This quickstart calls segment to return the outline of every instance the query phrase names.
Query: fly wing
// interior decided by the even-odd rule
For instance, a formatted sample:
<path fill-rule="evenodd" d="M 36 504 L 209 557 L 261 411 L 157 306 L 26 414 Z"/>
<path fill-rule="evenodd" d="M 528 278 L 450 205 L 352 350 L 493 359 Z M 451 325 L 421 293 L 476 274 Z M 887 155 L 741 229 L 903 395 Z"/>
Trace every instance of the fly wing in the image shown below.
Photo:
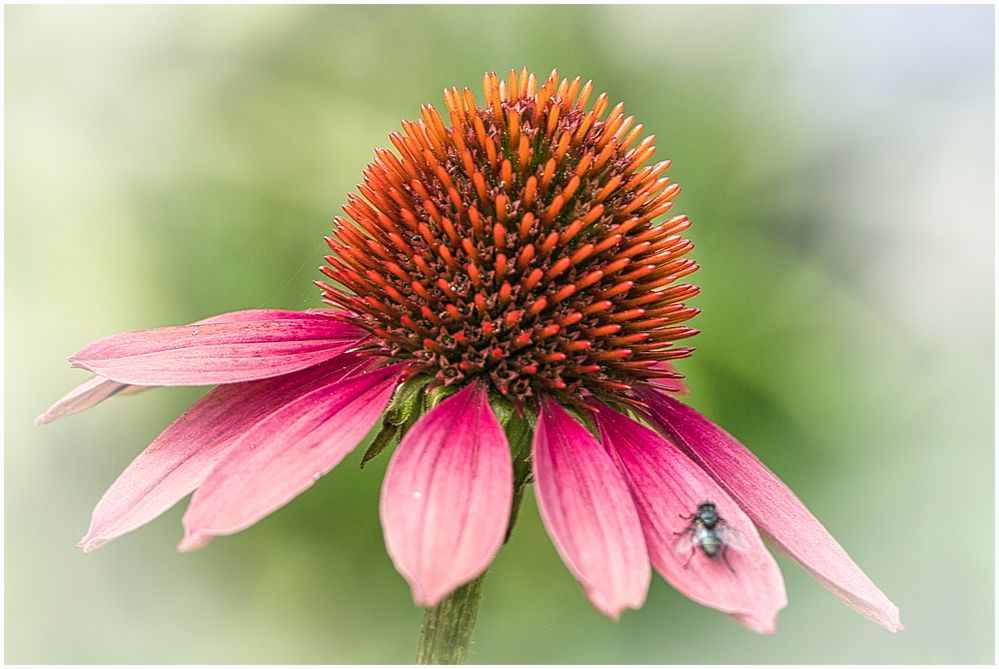
<path fill-rule="evenodd" d="M 697 544 L 692 527 L 680 532 L 672 550 L 676 553 L 689 553 Z"/>
<path fill-rule="evenodd" d="M 734 527 L 725 523 L 720 523 L 717 530 L 719 536 L 727 547 L 738 552 L 745 552 L 750 550 L 750 546 L 744 535 Z"/>

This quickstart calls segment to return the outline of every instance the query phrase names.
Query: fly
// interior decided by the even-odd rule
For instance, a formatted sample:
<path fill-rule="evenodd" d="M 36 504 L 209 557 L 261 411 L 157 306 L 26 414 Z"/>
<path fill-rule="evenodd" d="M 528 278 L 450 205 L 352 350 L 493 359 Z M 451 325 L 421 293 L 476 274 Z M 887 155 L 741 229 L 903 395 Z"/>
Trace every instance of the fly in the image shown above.
<path fill-rule="evenodd" d="M 720 555 L 728 568 L 735 573 L 727 557 L 728 548 L 738 551 L 746 551 L 748 547 L 741 534 L 718 514 L 715 504 L 709 501 L 704 501 L 698 505 L 696 511 L 689 515 L 679 515 L 685 520 L 689 521 L 688 526 L 676 534 L 680 536 L 674 548 L 675 552 L 681 553 L 689 549 L 690 553 L 684 565 L 685 569 L 698 549 L 707 557 L 713 560 Z"/>

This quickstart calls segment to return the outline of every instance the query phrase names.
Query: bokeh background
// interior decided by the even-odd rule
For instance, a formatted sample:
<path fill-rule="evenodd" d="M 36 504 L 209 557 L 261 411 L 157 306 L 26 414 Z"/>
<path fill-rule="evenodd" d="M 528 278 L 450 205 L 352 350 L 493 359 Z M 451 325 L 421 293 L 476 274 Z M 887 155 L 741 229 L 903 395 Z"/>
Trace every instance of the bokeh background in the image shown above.
<path fill-rule="evenodd" d="M 528 498 L 515 534 L 491 572 L 470 660 L 485 663 L 992 663 L 994 659 L 994 20 L 992 7 L 447 7 L 5 7 L 5 660 L 14 663 L 352 663 L 412 661 L 422 617 L 384 552 L 376 507 L 385 456 L 361 473 L 358 452 L 308 492 L 252 528 L 191 555 L 175 553 L 183 504 L 151 524 L 88 556 L 74 549 L 97 499 L 130 460 L 202 391 L 168 388 L 117 400 L 49 426 L 34 427 L 32 417 L 86 375 L 64 363 L 83 343 L 118 331 L 184 323 L 231 309 L 320 307 L 314 286 L 328 224 L 387 133 L 450 85 L 478 87 L 483 71 L 514 66 L 587 77 L 645 123 L 684 189 L 677 210 L 691 214 L 701 284 L 698 353 L 683 365 L 693 390 L 690 401 L 738 436 L 790 484 L 901 609 L 908 631 L 894 636 L 859 617 L 781 555 L 790 600 L 776 637 L 755 636 L 716 612 L 692 604 L 655 577 L 645 607 L 611 623 L 592 610 L 557 556 Z"/>

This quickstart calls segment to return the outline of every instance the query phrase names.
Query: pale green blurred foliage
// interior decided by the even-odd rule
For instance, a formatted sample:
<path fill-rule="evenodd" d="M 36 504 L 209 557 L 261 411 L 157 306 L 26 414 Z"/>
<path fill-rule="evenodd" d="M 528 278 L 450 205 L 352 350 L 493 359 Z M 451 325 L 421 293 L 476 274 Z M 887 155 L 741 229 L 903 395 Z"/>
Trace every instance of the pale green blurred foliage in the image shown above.
<path fill-rule="evenodd" d="M 114 401 L 47 427 L 32 426 L 33 415 L 85 376 L 63 362 L 82 344 L 116 331 L 181 323 L 236 308 L 320 306 L 314 280 L 330 221 L 387 133 L 450 85 L 478 87 L 483 71 L 514 66 L 587 77 L 646 124 L 685 190 L 677 205 L 693 219 L 700 284 L 697 354 L 686 364 L 694 404 L 742 439 L 791 485 L 902 611 L 908 631 L 892 636 L 853 613 L 783 556 L 789 599 L 777 637 L 760 637 L 681 597 L 656 576 L 645 607 L 612 624 L 593 611 L 555 553 L 528 499 L 511 542 L 502 550 L 490 577 L 471 659 L 476 662 L 685 663 L 994 662 L 993 333 L 993 9 L 989 7 L 213 7 L 6 7 L 6 494 L 6 661 L 18 663 L 103 662 L 409 662 L 413 657 L 421 616 L 384 552 L 376 510 L 385 457 L 358 472 L 359 452 L 294 502 L 254 527 L 187 556 L 174 553 L 183 506 L 89 556 L 74 548 L 101 493 L 135 455 L 200 393 L 193 389 L 164 389 Z"/>

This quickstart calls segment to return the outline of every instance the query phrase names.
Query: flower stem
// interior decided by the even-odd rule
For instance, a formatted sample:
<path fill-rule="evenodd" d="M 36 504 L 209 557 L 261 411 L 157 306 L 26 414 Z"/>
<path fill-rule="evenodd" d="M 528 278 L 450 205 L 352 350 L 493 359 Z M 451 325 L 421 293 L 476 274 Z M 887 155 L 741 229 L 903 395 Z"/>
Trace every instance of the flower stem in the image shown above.
<path fill-rule="evenodd" d="M 462 664 L 467 656 L 477 616 L 487 570 L 472 581 L 458 588 L 439 604 L 426 611 L 417 653 L 417 664 Z M 509 525 L 506 540 L 508 540 L 516 520 L 525 488 L 530 479 L 531 466 L 529 457 L 531 431 L 527 421 L 511 416 L 504 426 L 512 451 L 514 474 L 514 488 Z"/>
<path fill-rule="evenodd" d="M 417 656 L 417 664 L 460 664 L 465 661 L 477 615 L 486 573 L 484 572 L 474 580 L 458 588 L 436 607 L 428 609 L 424 621 Z"/>

